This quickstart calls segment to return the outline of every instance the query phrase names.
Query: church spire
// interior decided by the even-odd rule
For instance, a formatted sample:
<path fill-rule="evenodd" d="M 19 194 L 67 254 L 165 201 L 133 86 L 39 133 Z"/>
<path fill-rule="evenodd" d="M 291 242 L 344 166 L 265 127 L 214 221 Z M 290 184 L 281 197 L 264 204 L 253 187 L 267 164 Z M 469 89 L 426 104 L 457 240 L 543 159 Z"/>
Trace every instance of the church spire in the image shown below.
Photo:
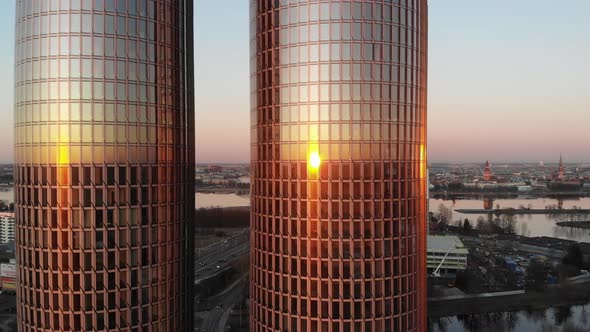
<path fill-rule="evenodd" d="M 558 172 L 558 179 L 562 180 L 565 176 L 565 168 L 563 162 L 562 154 L 560 153 L 559 167 Z"/>

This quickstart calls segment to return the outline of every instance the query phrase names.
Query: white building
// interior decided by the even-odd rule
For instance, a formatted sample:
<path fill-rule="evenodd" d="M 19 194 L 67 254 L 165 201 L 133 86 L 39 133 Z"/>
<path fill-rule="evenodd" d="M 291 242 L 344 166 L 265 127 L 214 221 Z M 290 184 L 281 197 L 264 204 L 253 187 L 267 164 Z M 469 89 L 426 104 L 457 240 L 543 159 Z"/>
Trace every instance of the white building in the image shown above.
<path fill-rule="evenodd" d="M 0 243 L 4 244 L 15 240 L 15 222 L 14 213 L 0 213 Z"/>
<path fill-rule="evenodd" d="M 250 177 L 246 176 L 241 176 L 243 177 L 239 177 L 237 181 L 240 184 L 250 184 Z"/>
<path fill-rule="evenodd" d="M 443 275 L 448 274 L 454 274 L 460 270 L 465 270 L 467 267 L 467 256 L 469 252 L 463 245 L 460 239 L 456 236 L 445 236 L 429 235 L 427 238 L 427 266 L 429 273 L 434 272 L 440 264 L 439 274 Z"/>

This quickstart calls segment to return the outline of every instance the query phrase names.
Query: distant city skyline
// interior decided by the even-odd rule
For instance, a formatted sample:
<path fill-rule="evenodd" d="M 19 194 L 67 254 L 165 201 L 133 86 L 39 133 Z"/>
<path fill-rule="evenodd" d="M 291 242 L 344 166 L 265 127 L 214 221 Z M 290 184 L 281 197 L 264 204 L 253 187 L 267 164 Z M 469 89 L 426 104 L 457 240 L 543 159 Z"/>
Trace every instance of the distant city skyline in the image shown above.
<path fill-rule="evenodd" d="M 430 1 L 429 116 L 429 162 L 541 161 L 553 164 L 562 152 L 565 162 L 590 161 L 590 132 L 587 128 L 590 108 L 590 62 L 590 44 L 586 41 L 590 32 L 590 24 L 585 17 L 590 10 L 590 2 L 583 0 L 569 0 L 566 6 L 556 6 L 554 1 L 540 0 L 477 2 L 465 0 Z M 202 0 L 195 3 L 196 62 L 196 117 L 197 161 L 202 163 L 249 162 L 249 104 L 248 1 L 232 1 L 232 10 L 226 10 L 227 2 Z M 0 163 L 13 163 L 13 135 L 14 1 L 1 1 L 0 38 L 6 45 L 0 51 L 0 90 L 5 93 L 0 100 Z"/>

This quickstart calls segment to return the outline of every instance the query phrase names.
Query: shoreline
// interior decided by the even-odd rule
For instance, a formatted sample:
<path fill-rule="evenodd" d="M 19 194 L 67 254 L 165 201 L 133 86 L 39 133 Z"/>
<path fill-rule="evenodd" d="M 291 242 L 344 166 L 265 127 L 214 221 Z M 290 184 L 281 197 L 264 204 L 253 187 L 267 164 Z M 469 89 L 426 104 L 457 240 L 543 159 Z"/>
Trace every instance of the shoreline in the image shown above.
<path fill-rule="evenodd" d="M 569 227 L 583 229 L 590 229 L 590 221 L 567 221 L 565 222 L 556 222 L 557 227 L 558 226 L 565 227 Z"/>
<path fill-rule="evenodd" d="M 513 192 L 509 191 L 505 192 L 489 192 L 467 191 L 453 191 L 449 192 L 439 191 L 429 191 L 430 198 L 435 198 L 448 199 L 466 197 L 479 197 L 504 199 L 521 197 L 538 198 L 584 197 L 590 197 L 590 192 L 586 191 L 562 192 Z"/>
<path fill-rule="evenodd" d="M 544 214 L 548 215 L 555 214 L 568 214 L 570 213 L 575 214 L 586 213 L 590 214 L 590 209 L 532 209 L 524 208 L 526 209 L 514 208 L 502 208 L 500 209 L 455 209 L 454 211 L 458 213 L 465 214 L 522 214 Z"/>
<path fill-rule="evenodd" d="M 586 283 L 577 287 L 567 286 L 547 287 L 544 292 L 536 292 L 532 291 L 526 292 L 518 291 L 480 294 L 474 294 L 466 296 L 454 296 L 439 298 L 430 298 L 428 302 L 429 310 L 429 317 L 433 318 L 446 317 L 461 315 L 526 310 L 535 309 L 543 309 L 563 305 L 584 305 L 590 303 L 590 285 Z"/>

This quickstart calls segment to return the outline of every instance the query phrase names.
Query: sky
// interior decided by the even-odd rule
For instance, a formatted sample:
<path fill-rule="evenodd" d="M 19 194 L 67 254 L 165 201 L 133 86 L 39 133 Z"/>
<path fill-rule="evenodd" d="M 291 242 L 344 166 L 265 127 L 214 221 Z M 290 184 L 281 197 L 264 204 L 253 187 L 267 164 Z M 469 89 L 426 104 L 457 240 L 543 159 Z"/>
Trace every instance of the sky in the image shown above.
<path fill-rule="evenodd" d="M 562 153 L 566 161 L 590 161 L 590 22 L 587 18 L 590 11 L 590 0 L 505 0 L 485 1 L 463 0 L 429 0 L 429 23 L 428 152 L 430 161 L 542 161 L 555 162 Z M 248 0 L 195 0 L 195 53 L 197 161 L 202 163 L 245 162 L 249 161 L 249 55 Z M 9 45 L 14 45 L 14 0 L 1 0 L 0 5 L 0 40 L 7 46 L 0 49 L 0 162 L 12 162 L 13 77 L 14 51 Z"/>

